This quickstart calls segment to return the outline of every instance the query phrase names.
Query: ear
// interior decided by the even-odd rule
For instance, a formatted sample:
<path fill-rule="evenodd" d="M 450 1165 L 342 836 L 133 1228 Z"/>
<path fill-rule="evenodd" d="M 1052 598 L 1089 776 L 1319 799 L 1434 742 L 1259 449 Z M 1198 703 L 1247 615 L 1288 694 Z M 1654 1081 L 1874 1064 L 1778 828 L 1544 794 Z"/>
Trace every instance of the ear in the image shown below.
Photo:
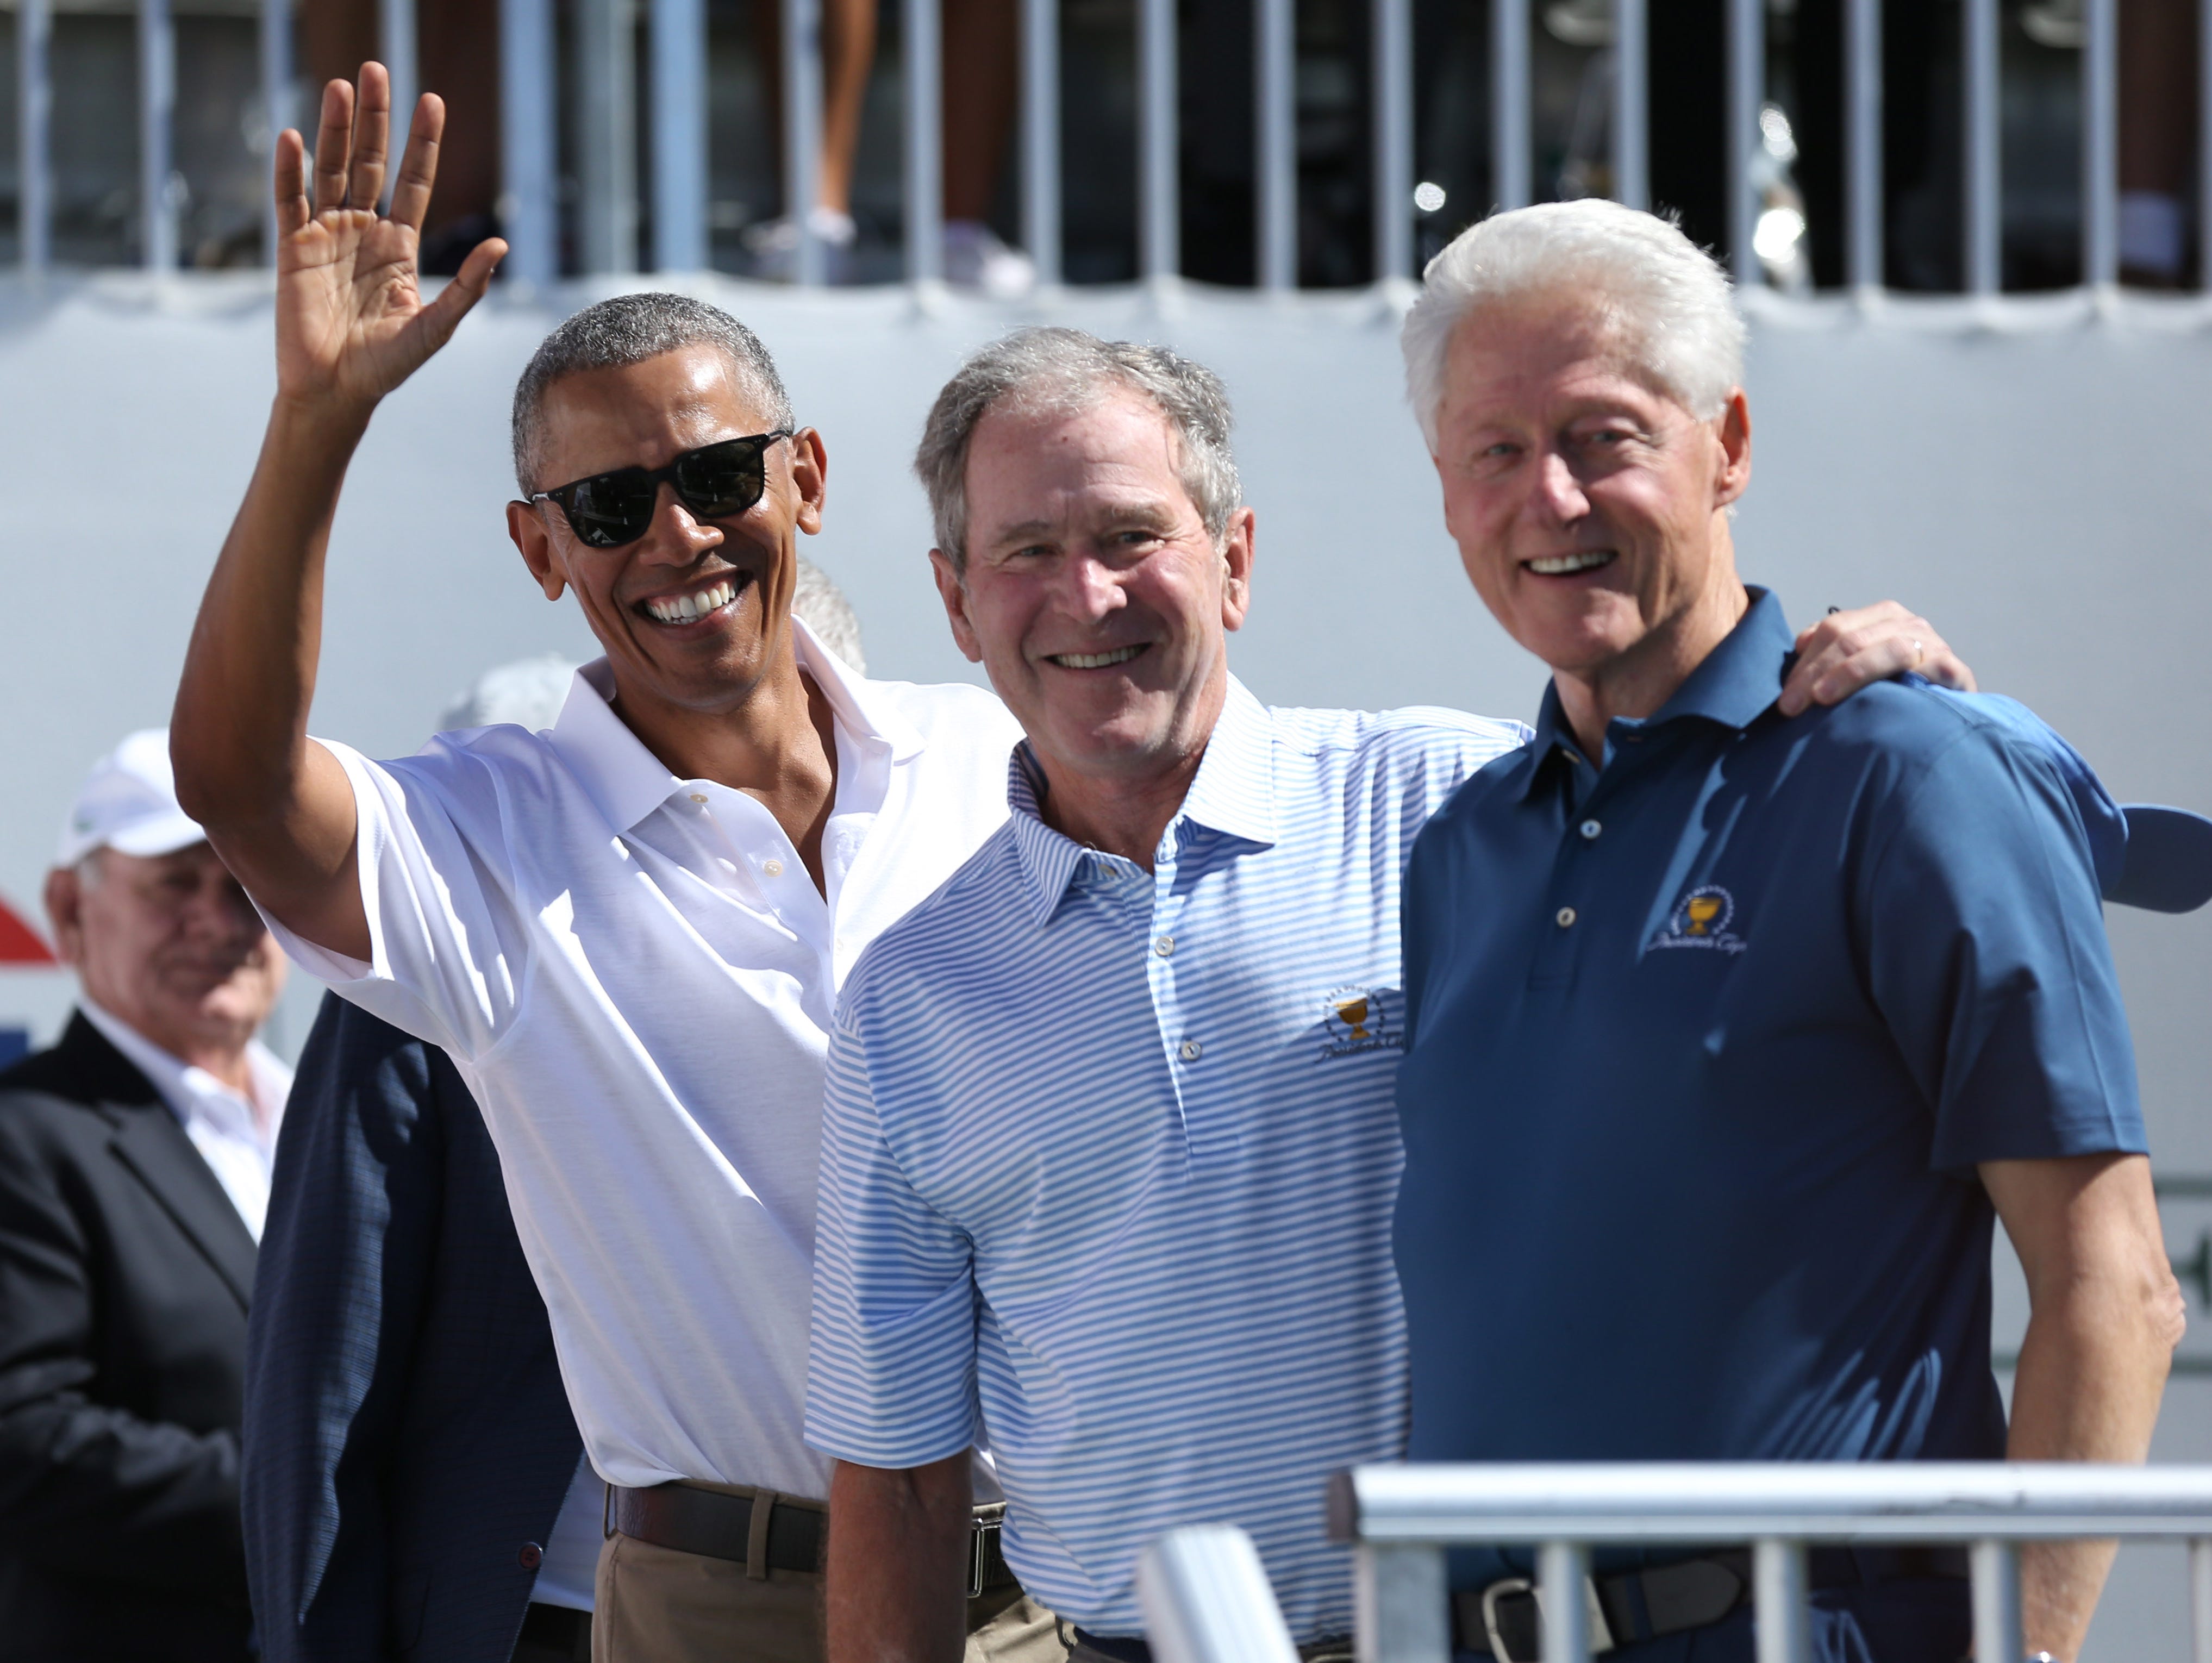
<path fill-rule="evenodd" d="M 57 954 L 64 962 L 74 966 L 81 965 L 83 935 L 82 918 L 83 885 L 80 873 L 71 867 L 55 867 L 46 874 L 42 897 L 54 934 Z"/>
<path fill-rule="evenodd" d="M 800 531 L 810 536 L 820 532 L 826 501 L 826 449 L 817 430 L 807 427 L 790 440 L 793 481 L 800 500 L 796 522 Z"/>
<path fill-rule="evenodd" d="M 1222 622 L 1225 631 L 1238 631 L 1250 608 L 1250 587 L 1255 551 L 1256 517 L 1254 510 L 1248 506 L 1239 507 L 1232 515 L 1224 537 L 1223 557 L 1226 570 L 1222 602 Z"/>
<path fill-rule="evenodd" d="M 1746 394 L 1741 387 L 1731 391 L 1727 404 L 1714 425 L 1720 452 L 1720 463 L 1715 480 L 1715 508 L 1723 508 L 1740 499 L 1747 487 L 1751 475 L 1751 428 Z"/>
<path fill-rule="evenodd" d="M 929 552 L 933 574 L 945 610 L 955 641 L 970 663 L 981 663 L 983 657 L 979 638 L 969 616 L 967 592 L 963 578 L 952 561 L 940 549 L 933 548 Z"/>
<path fill-rule="evenodd" d="M 566 580 L 559 567 L 552 535 L 536 504 L 514 500 L 507 505 L 507 519 L 510 538 L 514 543 L 532 575 L 549 601 L 558 601 L 566 586 Z"/>

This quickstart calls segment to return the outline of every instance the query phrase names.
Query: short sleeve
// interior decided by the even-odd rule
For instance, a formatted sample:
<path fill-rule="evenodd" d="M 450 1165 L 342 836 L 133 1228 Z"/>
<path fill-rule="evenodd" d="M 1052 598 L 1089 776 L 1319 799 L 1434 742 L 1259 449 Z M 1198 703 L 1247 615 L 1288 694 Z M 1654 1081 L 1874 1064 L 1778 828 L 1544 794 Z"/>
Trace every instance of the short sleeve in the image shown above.
<path fill-rule="evenodd" d="M 1858 901 L 1870 992 L 1936 1114 L 1932 1166 L 1960 1170 L 1985 1161 L 2146 1150 L 2132 1050 L 2086 829 L 2076 799 L 2047 755 L 1979 723 L 1937 753 L 1903 786 L 1875 847 Z"/>
<path fill-rule="evenodd" d="M 881 1468 L 907 1469 L 950 1457 L 981 1441 L 976 1377 L 976 1298 L 970 1241 L 915 1192 L 885 1138 L 862 1042 L 842 1021 L 830 1047 L 822 1152 L 805 1436 L 809 1445 L 834 1458 Z"/>
<path fill-rule="evenodd" d="M 371 936 L 372 959 L 363 962 L 307 942 L 264 912 L 263 917 L 289 958 L 350 1002 L 465 1060 L 489 1052 L 512 1024 L 527 952 L 527 937 L 514 912 L 512 882 L 505 871 L 488 868 L 471 847 L 437 777 L 409 763 L 380 764 L 336 742 L 318 740 L 342 766 L 353 792 L 357 812 L 356 870 Z"/>

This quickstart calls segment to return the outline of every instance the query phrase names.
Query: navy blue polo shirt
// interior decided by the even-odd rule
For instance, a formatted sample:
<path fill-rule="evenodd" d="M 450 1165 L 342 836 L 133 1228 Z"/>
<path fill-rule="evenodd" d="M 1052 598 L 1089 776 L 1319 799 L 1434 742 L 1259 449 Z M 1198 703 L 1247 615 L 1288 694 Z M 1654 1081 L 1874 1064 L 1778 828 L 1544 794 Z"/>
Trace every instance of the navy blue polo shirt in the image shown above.
<path fill-rule="evenodd" d="M 1894 682 L 1790 719 L 1773 709 L 1794 641 L 1778 602 L 1756 589 L 1746 617 L 1654 717 L 1612 722 L 1601 770 L 1583 757 L 1552 692 L 1532 743 L 1477 773 L 1422 832 L 1403 898 L 1408 1048 L 1397 1087 L 1407 1155 L 1395 1235 L 1413 1353 L 1410 1454 L 1416 1460 L 1984 1459 L 2002 1456 L 2005 1423 L 1990 1362 L 1991 1210 L 1976 1163 L 2146 1149 L 2130 1042 L 2081 814 L 2050 754 L 1972 701 Z"/>

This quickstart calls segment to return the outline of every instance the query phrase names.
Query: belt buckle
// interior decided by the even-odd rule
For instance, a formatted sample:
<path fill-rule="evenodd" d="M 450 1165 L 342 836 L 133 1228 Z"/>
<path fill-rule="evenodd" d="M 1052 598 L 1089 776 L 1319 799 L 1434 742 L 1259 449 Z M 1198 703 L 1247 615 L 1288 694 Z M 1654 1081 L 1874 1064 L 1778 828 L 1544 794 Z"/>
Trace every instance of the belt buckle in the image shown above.
<path fill-rule="evenodd" d="M 1480 1609 L 1486 1635 L 1492 1657 L 1499 1663 L 1537 1663 L 1535 1659 L 1516 1659 L 1504 1642 L 1498 1623 L 1497 1606 L 1501 1599 L 1517 1593 L 1535 1593 L 1534 1583 L 1528 1578 L 1506 1578 L 1488 1584 L 1480 1593 Z"/>
<path fill-rule="evenodd" d="M 985 1549 L 986 1533 L 996 1535 L 1003 1530 L 1003 1520 L 994 1519 L 989 1520 L 971 1520 L 969 1546 L 967 1597 L 971 1599 L 978 1598 L 983 1591 L 986 1555 Z"/>
<path fill-rule="evenodd" d="M 1531 1595 L 1537 1604 L 1540 1637 L 1543 1616 L 1542 1592 L 1529 1578 L 1504 1578 L 1486 1586 L 1480 1594 L 1481 1616 L 1490 1649 L 1497 1663 L 1539 1663 L 1539 1658 L 1516 1658 L 1505 1645 L 1498 1623 L 1497 1606 L 1503 1599 L 1523 1593 Z M 1594 1579 L 1582 1578 L 1586 1607 L 1590 1655 L 1595 1656 L 1614 1649 L 1617 1644 L 1602 1607 Z"/>

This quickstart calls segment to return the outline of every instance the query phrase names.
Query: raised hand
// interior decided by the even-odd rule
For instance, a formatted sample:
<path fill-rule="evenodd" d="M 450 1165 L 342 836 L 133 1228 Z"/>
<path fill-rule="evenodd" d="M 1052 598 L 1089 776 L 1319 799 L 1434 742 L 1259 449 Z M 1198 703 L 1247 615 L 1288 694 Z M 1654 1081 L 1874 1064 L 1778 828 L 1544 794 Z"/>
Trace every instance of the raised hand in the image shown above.
<path fill-rule="evenodd" d="M 276 331 L 279 398 L 336 406 L 362 416 L 448 340 L 461 319 L 483 294 L 507 245 L 496 238 L 477 245 L 442 293 L 425 304 L 416 270 L 420 228 L 431 196 L 444 118 L 442 100 L 427 93 L 418 101 L 386 215 L 377 211 L 386 169 L 391 113 L 389 78 L 383 65 L 363 64 L 357 89 L 339 80 L 326 86 L 321 107 L 312 204 L 306 191 L 304 143 L 297 130 L 286 130 L 276 149 L 275 194 L 278 218 Z"/>

